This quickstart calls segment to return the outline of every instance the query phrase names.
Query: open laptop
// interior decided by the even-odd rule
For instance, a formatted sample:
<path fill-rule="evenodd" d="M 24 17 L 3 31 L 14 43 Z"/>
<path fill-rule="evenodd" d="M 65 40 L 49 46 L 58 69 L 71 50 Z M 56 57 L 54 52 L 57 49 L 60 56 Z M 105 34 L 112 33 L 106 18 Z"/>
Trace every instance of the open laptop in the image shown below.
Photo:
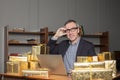
<path fill-rule="evenodd" d="M 50 72 L 50 74 L 57 75 L 67 75 L 66 70 L 64 65 L 63 60 L 61 55 L 43 55 L 41 54 L 37 56 L 39 61 L 39 63 L 42 69 L 43 68 L 48 68 Z"/>

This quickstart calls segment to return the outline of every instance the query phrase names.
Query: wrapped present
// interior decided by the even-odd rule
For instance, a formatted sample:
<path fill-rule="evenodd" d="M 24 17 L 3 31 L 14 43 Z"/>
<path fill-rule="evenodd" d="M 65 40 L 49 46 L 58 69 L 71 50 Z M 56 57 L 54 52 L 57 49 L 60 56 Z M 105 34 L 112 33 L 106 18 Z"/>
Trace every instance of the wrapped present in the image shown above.
<path fill-rule="evenodd" d="M 72 75 L 71 73 L 72 77 L 72 80 L 112 80 L 112 70 L 110 69 L 86 69 L 84 70 L 72 70 Z"/>
<path fill-rule="evenodd" d="M 39 46 L 32 46 L 32 54 L 36 55 L 40 55 L 40 51 L 41 47 Z"/>
<path fill-rule="evenodd" d="M 22 74 L 22 70 L 24 70 L 28 69 L 28 62 L 26 61 L 20 61 L 20 70 L 19 74 Z"/>
<path fill-rule="evenodd" d="M 8 61 L 10 62 L 6 62 L 7 66 L 7 73 L 15 74 L 19 74 L 20 72 L 20 62 L 13 61 L 15 62 Z"/>
<path fill-rule="evenodd" d="M 22 70 L 22 75 L 27 76 L 39 76 L 47 78 L 49 77 L 49 74 L 48 69 L 44 70 L 46 69 L 41 70 L 43 69 L 39 70 Z"/>
<path fill-rule="evenodd" d="M 111 60 L 112 59 L 111 54 L 112 56 L 111 52 L 101 52 L 103 53 L 99 53 L 98 56 L 98 61 Z"/>
<path fill-rule="evenodd" d="M 98 61 L 104 61 L 105 59 L 104 54 L 100 53 L 98 55 L 97 53 L 98 59 Z"/>
<path fill-rule="evenodd" d="M 105 62 L 105 68 L 108 69 L 112 69 L 112 76 L 113 78 L 116 77 L 116 70 L 117 72 L 116 67 L 116 60 L 107 60 L 103 61 Z"/>
<path fill-rule="evenodd" d="M 12 62 L 17 61 L 27 61 L 27 57 L 19 56 L 9 56 L 9 61 L 14 61 Z"/>
<path fill-rule="evenodd" d="M 40 68 L 39 63 L 36 61 L 30 61 L 28 62 L 29 64 L 29 69 L 32 70 L 38 70 L 36 69 Z"/>
<path fill-rule="evenodd" d="M 111 60 L 111 54 L 112 56 L 111 52 L 103 52 L 105 60 Z"/>
<path fill-rule="evenodd" d="M 38 61 L 37 55 L 33 54 L 30 55 L 30 59 L 27 60 L 34 61 Z"/>
<path fill-rule="evenodd" d="M 76 70 L 80 69 L 84 69 L 97 68 L 105 68 L 105 62 L 86 62 L 88 63 L 75 62 L 74 65 L 74 69 Z"/>
<path fill-rule="evenodd" d="M 98 61 L 97 56 L 78 56 L 77 58 L 77 62 L 89 62 Z"/>
<path fill-rule="evenodd" d="M 24 70 L 28 69 L 28 62 L 24 61 L 10 61 L 6 63 L 7 65 L 7 73 L 16 74 L 21 74 L 22 72 L 22 70 Z"/>
<path fill-rule="evenodd" d="M 49 47 L 45 44 L 41 44 L 37 45 L 40 46 L 40 54 L 49 54 Z"/>

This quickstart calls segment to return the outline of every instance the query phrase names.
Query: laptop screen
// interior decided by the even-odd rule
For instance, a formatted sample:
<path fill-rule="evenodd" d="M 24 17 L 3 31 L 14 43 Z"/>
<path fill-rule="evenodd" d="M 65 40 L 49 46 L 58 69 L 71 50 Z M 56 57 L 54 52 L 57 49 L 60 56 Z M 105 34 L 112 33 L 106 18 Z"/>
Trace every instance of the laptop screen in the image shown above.
<path fill-rule="evenodd" d="M 42 69 L 43 68 L 48 68 L 50 72 L 50 74 L 59 75 L 67 75 L 66 70 L 64 65 L 63 60 L 61 55 L 43 55 L 41 54 L 37 56 L 39 61 L 39 63 Z"/>

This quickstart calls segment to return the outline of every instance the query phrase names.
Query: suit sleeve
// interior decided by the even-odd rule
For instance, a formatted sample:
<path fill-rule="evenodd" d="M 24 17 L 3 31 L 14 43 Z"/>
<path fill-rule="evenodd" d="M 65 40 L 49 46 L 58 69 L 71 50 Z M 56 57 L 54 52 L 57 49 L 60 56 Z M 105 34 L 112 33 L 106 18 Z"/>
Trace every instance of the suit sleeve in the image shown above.
<path fill-rule="evenodd" d="M 48 47 L 49 45 L 49 54 L 58 54 L 58 50 L 59 50 L 58 46 L 56 44 L 57 40 L 54 40 L 50 39 L 47 45 Z"/>
<path fill-rule="evenodd" d="M 95 49 L 94 50 L 94 45 L 92 43 L 91 46 L 88 51 L 88 53 L 92 56 L 96 56 Z"/>

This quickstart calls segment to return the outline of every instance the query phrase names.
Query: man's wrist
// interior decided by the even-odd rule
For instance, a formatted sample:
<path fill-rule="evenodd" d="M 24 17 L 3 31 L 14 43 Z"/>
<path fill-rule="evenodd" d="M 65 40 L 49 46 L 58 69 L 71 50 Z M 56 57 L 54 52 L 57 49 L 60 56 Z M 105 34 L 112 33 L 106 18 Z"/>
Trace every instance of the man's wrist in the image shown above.
<path fill-rule="evenodd" d="M 58 38 L 57 36 L 54 36 L 50 39 L 55 40 L 59 39 Z"/>

